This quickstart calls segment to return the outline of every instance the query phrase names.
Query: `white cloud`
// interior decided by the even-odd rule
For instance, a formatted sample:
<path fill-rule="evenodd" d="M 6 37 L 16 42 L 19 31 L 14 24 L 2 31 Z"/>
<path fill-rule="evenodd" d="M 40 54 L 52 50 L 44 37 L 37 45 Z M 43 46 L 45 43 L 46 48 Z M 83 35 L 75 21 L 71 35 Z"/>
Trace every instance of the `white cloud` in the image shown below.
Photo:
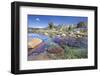
<path fill-rule="evenodd" d="M 40 19 L 38 18 L 36 18 L 36 21 L 40 21 Z"/>

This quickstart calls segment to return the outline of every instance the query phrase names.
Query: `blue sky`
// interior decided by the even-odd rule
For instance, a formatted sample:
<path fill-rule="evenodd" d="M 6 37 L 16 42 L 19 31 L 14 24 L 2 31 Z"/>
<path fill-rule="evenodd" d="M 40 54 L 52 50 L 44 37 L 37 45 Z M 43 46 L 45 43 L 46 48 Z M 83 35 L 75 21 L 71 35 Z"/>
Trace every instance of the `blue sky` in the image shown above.
<path fill-rule="evenodd" d="M 37 28 L 42 28 L 47 27 L 49 22 L 52 22 L 57 25 L 62 24 L 76 24 L 80 22 L 80 21 L 87 22 L 88 20 L 88 18 L 86 17 L 70 16 L 57 16 L 43 15 L 28 15 L 28 27 Z"/>

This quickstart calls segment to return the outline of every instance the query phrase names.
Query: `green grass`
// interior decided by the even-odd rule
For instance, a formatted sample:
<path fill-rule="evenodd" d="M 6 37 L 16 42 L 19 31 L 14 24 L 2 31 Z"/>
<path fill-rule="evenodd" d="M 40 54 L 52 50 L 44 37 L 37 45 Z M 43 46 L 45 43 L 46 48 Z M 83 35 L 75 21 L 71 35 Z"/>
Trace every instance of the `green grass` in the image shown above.
<path fill-rule="evenodd" d="M 65 59 L 76 59 L 87 58 L 87 49 L 83 48 L 70 47 L 69 47 L 65 45 L 64 46 L 65 54 L 64 52 L 65 56 L 64 54 Z"/>

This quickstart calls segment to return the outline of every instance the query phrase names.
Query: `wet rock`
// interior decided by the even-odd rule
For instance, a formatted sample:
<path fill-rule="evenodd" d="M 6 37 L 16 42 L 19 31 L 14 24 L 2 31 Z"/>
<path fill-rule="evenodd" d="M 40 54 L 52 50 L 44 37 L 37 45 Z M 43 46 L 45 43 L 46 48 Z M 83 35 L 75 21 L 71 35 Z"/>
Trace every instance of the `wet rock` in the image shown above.
<path fill-rule="evenodd" d="M 69 38 L 66 42 L 68 46 L 75 47 L 83 48 L 87 48 L 88 44 L 87 46 L 87 38 Z"/>
<path fill-rule="evenodd" d="M 87 39 L 89 38 L 85 37 L 76 37 L 78 38 L 74 37 L 63 37 L 65 38 L 61 37 L 55 37 L 53 40 L 54 42 L 58 44 L 62 47 L 63 45 L 67 45 L 73 47 L 86 48 L 87 48 L 88 44 L 88 40 Z"/>
<path fill-rule="evenodd" d="M 47 51 L 50 58 L 57 59 L 62 59 L 64 56 L 64 49 L 59 46 L 52 46 L 54 47 L 49 47 Z"/>
<path fill-rule="evenodd" d="M 42 40 L 38 38 L 34 38 L 28 42 L 28 48 L 34 48 L 40 44 L 41 42 L 42 44 Z"/>
<path fill-rule="evenodd" d="M 49 56 L 45 53 L 43 53 L 45 52 L 41 53 L 38 55 L 34 55 L 36 56 L 32 55 L 28 56 L 28 60 L 30 61 L 35 60 L 50 60 Z"/>
<path fill-rule="evenodd" d="M 66 44 L 66 40 L 64 38 L 60 37 L 55 37 L 53 40 L 53 41 L 61 46 Z"/>
<path fill-rule="evenodd" d="M 28 55 L 30 55 L 34 53 L 37 54 L 35 53 L 39 54 L 47 50 L 45 49 L 46 45 L 46 44 L 47 43 L 43 42 L 41 43 L 36 47 L 32 49 L 28 50 Z"/>
<path fill-rule="evenodd" d="M 62 48 L 58 47 L 51 47 L 53 48 L 48 48 L 47 52 L 48 51 L 50 53 L 56 54 L 64 52 L 64 50 Z"/>

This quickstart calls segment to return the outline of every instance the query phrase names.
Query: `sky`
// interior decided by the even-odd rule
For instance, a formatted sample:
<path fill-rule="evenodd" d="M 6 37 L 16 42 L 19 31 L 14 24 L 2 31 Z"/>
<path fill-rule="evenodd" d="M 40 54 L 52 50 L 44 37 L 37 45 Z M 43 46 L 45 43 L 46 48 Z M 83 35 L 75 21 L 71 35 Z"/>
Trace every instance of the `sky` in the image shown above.
<path fill-rule="evenodd" d="M 58 16 L 44 15 L 28 15 L 28 27 L 35 28 L 43 28 L 47 27 L 49 22 L 52 22 L 57 25 L 62 24 L 70 25 L 71 24 L 76 24 L 82 21 L 85 22 L 89 21 L 88 20 L 88 18 L 86 17 L 70 16 Z"/>

